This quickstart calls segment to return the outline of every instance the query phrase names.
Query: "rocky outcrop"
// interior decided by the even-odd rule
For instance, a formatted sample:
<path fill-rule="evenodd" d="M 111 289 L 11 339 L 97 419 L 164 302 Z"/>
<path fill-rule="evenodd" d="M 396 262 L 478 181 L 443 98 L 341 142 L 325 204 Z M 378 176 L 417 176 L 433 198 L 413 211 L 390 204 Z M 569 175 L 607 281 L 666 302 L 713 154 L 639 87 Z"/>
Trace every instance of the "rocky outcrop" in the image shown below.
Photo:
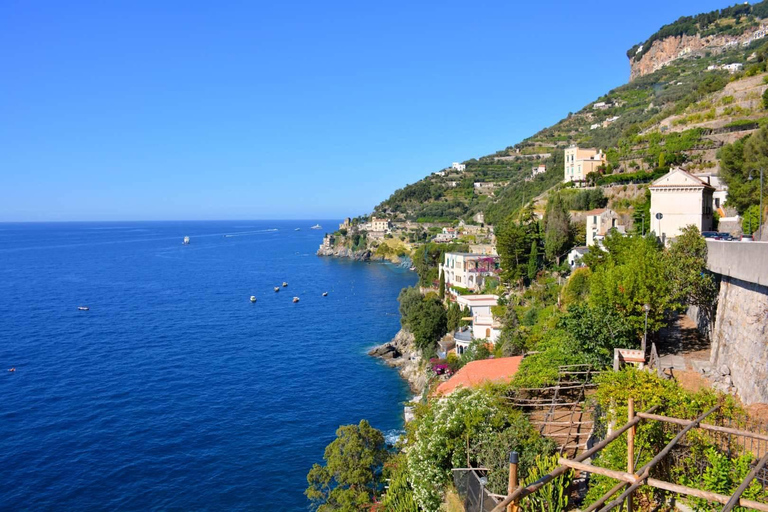
<path fill-rule="evenodd" d="M 380 358 L 388 365 L 392 367 L 397 368 L 400 374 L 409 384 L 414 393 L 420 393 L 427 387 L 427 377 L 422 365 L 422 360 L 420 352 L 415 345 L 413 334 L 405 330 L 401 329 L 391 341 L 376 347 L 369 352 L 369 355 Z"/>
<path fill-rule="evenodd" d="M 316 254 L 319 256 L 323 256 L 343 258 L 348 258 L 357 261 L 364 261 L 379 260 L 382 258 L 374 257 L 372 252 L 367 249 L 354 251 L 346 247 L 330 247 L 321 245 Z"/>
<path fill-rule="evenodd" d="M 742 43 L 754 41 L 756 32 L 762 28 L 758 27 L 747 31 L 738 36 L 719 34 L 703 37 L 698 34 L 690 36 L 686 35 L 670 37 L 654 41 L 649 49 L 643 53 L 641 59 L 630 58 L 630 80 L 649 74 L 674 61 L 681 58 L 692 58 L 698 56 L 702 56 L 707 52 L 717 54 L 729 48 L 741 49 Z"/>

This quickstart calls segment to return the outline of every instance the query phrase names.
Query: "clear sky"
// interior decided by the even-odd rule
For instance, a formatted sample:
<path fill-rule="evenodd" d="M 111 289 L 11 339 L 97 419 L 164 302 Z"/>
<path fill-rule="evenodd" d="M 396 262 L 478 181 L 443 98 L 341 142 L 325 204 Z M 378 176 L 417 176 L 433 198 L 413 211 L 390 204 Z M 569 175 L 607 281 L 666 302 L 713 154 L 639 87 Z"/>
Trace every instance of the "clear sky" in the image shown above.
<path fill-rule="evenodd" d="M 678 17 L 728 6 L 729 2 L 708 0 L 582 1 L 306 1 L 53 1 L 5 0 L 0 3 L 0 221 L 200 219 L 336 218 L 368 212 L 391 192 L 447 165 L 505 148 L 551 124 L 628 80 L 627 49 Z"/>

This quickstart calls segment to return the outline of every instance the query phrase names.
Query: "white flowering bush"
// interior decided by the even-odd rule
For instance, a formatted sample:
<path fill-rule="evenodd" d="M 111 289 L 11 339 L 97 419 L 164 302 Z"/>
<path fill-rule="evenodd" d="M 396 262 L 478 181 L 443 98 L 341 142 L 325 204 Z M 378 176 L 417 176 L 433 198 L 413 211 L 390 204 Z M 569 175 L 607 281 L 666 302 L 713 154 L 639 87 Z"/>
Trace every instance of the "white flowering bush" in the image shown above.
<path fill-rule="evenodd" d="M 421 508 L 426 511 L 438 511 L 442 500 L 442 490 L 451 477 L 451 467 L 467 467 L 467 446 L 472 444 L 474 439 L 480 438 L 502 428 L 505 423 L 504 415 L 495 398 L 484 390 L 460 390 L 447 397 L 434 402 L 424 415 L 419 418 L 414 434 L 414 442 L 408 451 L 408 467 L 410 475 L 410 481 L 416 500 Z"/>

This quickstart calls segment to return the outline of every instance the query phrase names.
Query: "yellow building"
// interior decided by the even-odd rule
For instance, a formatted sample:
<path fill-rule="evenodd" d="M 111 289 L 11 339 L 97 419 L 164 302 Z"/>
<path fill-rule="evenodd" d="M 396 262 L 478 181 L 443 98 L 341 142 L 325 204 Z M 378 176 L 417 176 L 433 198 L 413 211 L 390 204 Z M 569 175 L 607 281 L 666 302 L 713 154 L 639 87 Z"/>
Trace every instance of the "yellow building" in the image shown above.
<path fill-rule="evenodd" d="M 589 148 L 581 148 L 573 145 L 565 150 L 564 182 L 577 182 L 584 181 L 587 175 L 592 172 L 597 172 L 599 166 L 606 164 L 606 158 L 604 153 L 600 150 Z"/>

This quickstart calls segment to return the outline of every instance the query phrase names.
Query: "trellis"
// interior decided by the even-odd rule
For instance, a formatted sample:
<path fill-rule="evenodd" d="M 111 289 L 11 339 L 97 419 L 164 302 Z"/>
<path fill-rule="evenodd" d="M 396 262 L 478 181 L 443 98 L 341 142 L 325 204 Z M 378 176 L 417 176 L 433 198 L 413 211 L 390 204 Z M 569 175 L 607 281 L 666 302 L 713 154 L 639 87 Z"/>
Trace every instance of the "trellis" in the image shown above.
<path fill-rule="evenodd" d="M 552 386 L 533 388 L 515 388 L 513 394 L 507 398 L 509 403 L 524 410 L 547 410 L 542 420 L 531 420 L 531 423 L 539 427 L 539 432 L 547 437 L 563 440 L 560 444 L 560 455 L 573 448 L 575 454 L 581 449 L 585 448 L 592 431 L 593 420 L 583 420 L 587 411 L 585 406 L 587 391 L 597 386 L 592 381 L 592 377 L 601 373 L 588 364 L 578 364 L 576 365 L 563 365 L 558 368 L 558 378 L 556 384 Z M 557 416 L 558 411 L 569 418 L 562 422 Z M 568 432 L 554 432 L 560 427 L 568 427 Z M 580 421 L 573 421 L 578 414 Z"/>
<path fill-rule="evenodd" d="M 555 478 L 567 471 L 575 470 L 602 475 L 619 481 L 616 485 L 596 501 L 582 511 L 591 512 L 596 510 L 607 512 L 627 502 L 628 510 L 632 511 L 632 495 L 643 485 L 666 491 L 704 499 L 708 501 L 724 504 L 722 512 L 729 512 L 736 506 L 768 512 L 768 504 L 742 498 L 744 492 L 762 469 L 768 464 L 768 452 L 761 457 L 734 493 L 729 496 L 672 483 L 650 477 L 650 471 L 669 454 L 688 432 L 695 428 L 764 441 L 768 441 L 768 435 L 734 428 L 704 423 L 705 419 L 719 409 L 719 405 L 710 409 L 693 420 L 663 416 L 654 414 L 657 406 L 635 415 L 633 402 L 630 398 L 628 410 L 628 422 L 608 436 L 604 440 L 572 459 L 560 458 L 558 467 L 529 486 L 517 486 L 517 482 L 510 483 L 508 496 L 494 508 L 492 512 L 515 512 L 520 510 L 519 505 L 521 499 L 536 492 Z M 634 441 L 636 425 L 644 420 L 666 422 L 684 427 L 675 437 L 646 464 L 638 469 L 634 469 Z M 586 461 L 617 439 L 627 431 L 627 471 L 618 471 L 600 467 Z M 605 503 L 618 492 L 622 493 L 610 502 Z"/>

